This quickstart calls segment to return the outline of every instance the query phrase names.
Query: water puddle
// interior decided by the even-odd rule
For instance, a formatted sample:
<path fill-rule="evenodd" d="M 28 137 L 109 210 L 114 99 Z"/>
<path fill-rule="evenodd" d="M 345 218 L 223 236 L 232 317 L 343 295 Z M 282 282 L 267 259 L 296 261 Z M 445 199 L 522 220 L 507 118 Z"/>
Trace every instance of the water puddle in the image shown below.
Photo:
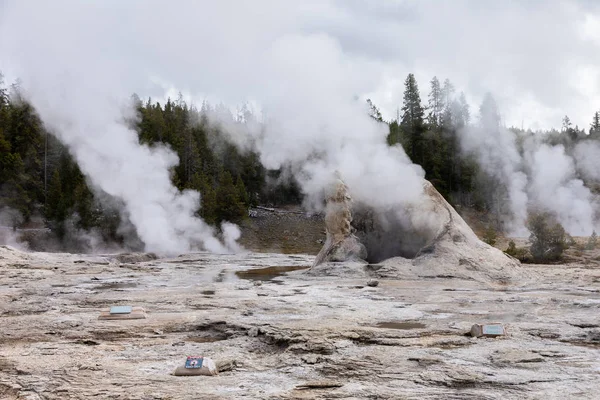
<path fill-rule="evenodd" d="M 426 325 L 422 323 L 416 322 L 382 322 L 372 325 L 377 328 L 390 329 L 399 329 L 404 330 L 417 329 L 421 329 L 426 327 Z"/>
<path fill-rule="evenodd" d="M 237 271 L 235 274 L 238 278 L 243 279 L 255 281 L 270 281 L 277 277 L 281 276 L 289 272 L 298 270 L 302 270 L 310 268 L 309 266 L 273 266 L 269 267 L 255 269 L 251 269 L 242 271 Z"/>
<path fill-rule="evenodd" d="M 99 290 L 105 290 L 120 289 L 133 288 L 138 286 L 138 284 L 137 283 L 129 282 L 112 282 L 108 283 L 103 283 L 96 286 L 92 289 Z"/>
<path fill-rule="evenodd" d="M 224 340 L 228 339 L 225 337 L 221 337 L 201 336 L 193 336 L 185 339 L 186 342 L 203 343 L 210 343 Z"/>

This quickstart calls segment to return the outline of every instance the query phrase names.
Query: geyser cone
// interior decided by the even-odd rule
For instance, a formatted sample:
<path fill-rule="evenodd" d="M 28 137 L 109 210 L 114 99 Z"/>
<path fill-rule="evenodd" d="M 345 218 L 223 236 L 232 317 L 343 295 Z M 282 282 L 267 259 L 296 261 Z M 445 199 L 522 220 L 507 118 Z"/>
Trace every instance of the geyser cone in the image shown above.
<path fill-rule="evenodd" d="M 382 276 L 390 276 L 406 278 L 427 277 L 440 277 L 470 279 L 481 281 L 507 282 L 522 274 L 519 262 L 501 251 L 481 241 L 458 213 L 428 181 L 424 181 L 423 200 L 402 212 L 395 214 L 396 220 L 387 220 L 388 228 L 377 232 L 384 239 L 379 245 L 374 248 L 367 232 L 365 239 L 365 243 L 369 252 L 375 255 L 394 256 L 381 262 L 382 267 L 377 272 Z M 400 233 L 389 228 L 408 228 Z M 392 238 L 391 243 L 384 241 Z M 360 238 L 365 233 L 359 233 Z M 401 241 L 395 241 L 399 236 Z"/>
<path fill-rule="evenodd" d="M 326 230 L 326 241 L 323 247 L 317 256 L 313 266 L 319 265 L 324 262 L 335 262 L 357 260 L 362 260 L 366 258 L 367 254 L 365 247 L 353 233 L 351 207 L 351 198 L 348 193 L 346 186 L 336 172 L 336 181 L 331 192 L 327 197 L 326 214 L 325 218 Z"/>
<path fill-rule="evenodd" d="M 381 211 L 362 204 L 354 206 L 354 224 L 356 235 L 351 232 L 350 222 L 352 218 L 349 210 L 333 212 L 329 207 L 326 219 L 328 238 L 314 265 L 328 261 L 344 261 L 338 249 L 349 247 L 341 244 L 360 245 L 366 247 L 366 253 L 362 253 L 370 263 L 379 263 L 377 272 L 380 276 L 412 279 L 420 277 L 447 277 L 487 281 L 506 282 L 521 274 L 520 263 L 499 250 L 479 240 L 473 231 L 456 211 L 439 193 L 430 182 L 424 181 L 424 189 L 421 201 L 403 209 L 391 209 Z M 338 230 L 338 236 L 332 233 L 332 223 L 339 220 L 348 222 L 347 228 Z M 343 204 L 349 203 L 328 201 L 328 205 Z M 349 254 L 348 260 L 352 259 L 352 253 L 341 252 L 342 256 Z M 331 254 L 338 255 L 337 259 L 332 259 Z"/>

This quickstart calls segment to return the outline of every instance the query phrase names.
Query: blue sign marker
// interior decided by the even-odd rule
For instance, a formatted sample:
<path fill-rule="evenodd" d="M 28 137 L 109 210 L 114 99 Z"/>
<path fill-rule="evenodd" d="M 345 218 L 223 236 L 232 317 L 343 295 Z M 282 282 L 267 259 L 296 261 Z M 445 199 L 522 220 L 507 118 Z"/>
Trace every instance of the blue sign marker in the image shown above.
<path fill-rule="evenodd" d="M 186 368 L 201 368 L 203 363 L 203 357 L 200 357 L 188 356 L 186 360 L 185 367 Z"/>
<path fill-rule="evenodd" d="M 482 330 L 482 334 L 485 335 L 503 335 L 504 333 L 504 329 L 502 325 L 483 325 Z"/>
<path fill-rule="evenodd" d="M 112 306 L 110 309 L 110 314 L 128 314 L 132 312 L 132 307 L 130 306 Z"/>

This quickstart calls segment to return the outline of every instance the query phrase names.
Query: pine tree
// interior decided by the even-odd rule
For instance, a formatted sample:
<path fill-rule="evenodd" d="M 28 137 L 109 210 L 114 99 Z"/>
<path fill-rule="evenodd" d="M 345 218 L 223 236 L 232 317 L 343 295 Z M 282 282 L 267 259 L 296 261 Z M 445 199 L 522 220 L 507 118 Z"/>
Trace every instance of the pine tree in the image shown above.
<path fill-rule="evenodd" d="M 198 168 L 199 154 L 192 127 L 187 126 L 182 129 L 181 145 L 178 151 L 180 162 L 176 170 L 176 172 L 178 179 L 181 183 L 181 188 L 187 187 L 193 175 Z"/>
<path fill-rule="evenodd" d="M 8 120 L 7 115 L 9 100 L 8 93 L 4 85 L 3 75 L 0 71 L 0 133 L 2 133 Z"/>
<path fill-rule="evenodd" d="M 600 111 L 596 111 L 594 114 L 592 122 L 590 126 L 589 132 L 590 138 L 599 138 L 600 136 Z"/>
<path fill-rule="evenodd" d="M 402 142 L 402 133 L 400 128 L 399 121 L 395 120 L 394 120 L 389 123 L 389 133 L 387 137 L 387 142 L 389 146 L 392 146 Z"/>
<path fill-rule="evenodd" d="M 147 138 L 147 142 L 151 144 L 158 142 L 164 142 L 164 140 L 167 135 L 167 127 L 163 113 L 163 110 L 160 104 L 158 102 L 148 110 L 150 121 L 149 119 L 150 127 L 144 136 Z"/>
<path fill-rule="evenodd" d="M 74 211 L 79 216 L 78 227 L 88 231 L 90 228 L 97 226 L 99 216 L 95 206 L 95 199 L 93 194 L 90 190 L 81 172 L 79 171 L 80 178 L 73 194 L 74 200 Z"/>
<path fill-rule="evenodd" d="M 241 176 L 245 186 L 248 196 L 247 205 L 254 206 L 258 204 L 259 200 L 259 195 L 264 185 L 266 171 L 260 161 L 258 154 L 253 152 L 249 152 L 243 156 L 241 162 L 241 167 L 242 171 Z"/>
<path fill-rule="evenodd" d="M 569 117 L 566 115 L 565 115 L 562 120 L 562 130 L 563 132 L 567 132 L 572 128 L 572 124 Z"/>
<path fill-rule="evenodd" d="M 62 237 L 64 233 L 63 224 L 64 221 L 67 217 L 67 208 L 63 196 L 62 182 L 59 169 L 56 169 L 53 174 L 49 184 L 48 190 L 47 203 L 45 209 L 45 217 L 50 228 L 59 233 L 59 237 Z"/>
<path fill-rule="evenodd" d="M 371 99 L 366 99 L 367 103 L 369 107 L 369 116 L 374 119 L 382 123 L 383 119 L 383 118 L 381 113 L 379 109 L 374 105 Z"/>
<path fill-rule="evenodd" d="M 233 179 L 229 171 L 225 171 L 221 173 L 216 196 L 217 198 L 217 215 L 219 221 L 223 221 L 238 222 L 244 218 L 247 213 L 246 208 L 240 199 L 240 195 L 238 190 L 234 184 Z"/>
<path fill-rule="evenodd" d="M 444 108 L 444 98 L 441 86 L 438 78 L 434 76 L 430 83 L 431 83 L 431 90 L 429 94 L 429 98 L 428 109 L 429 109 L 428 120 L 430 126 L 437 126 L 441 125 L 442 116 Z"/>
<path fill-rule="evenodd" d="M 210 185 L 206 184 L 201 192 L 201 204 L 200 215 L 204 221 L 210 224 L 214 224 L 218 222 L 217 207 L 217 197 L 215 189 Z"/>
<path fill-rule="evenodd" d="M 249 197 L 246 188 L 242 179 L 239 173 L 237 174 L 235 186 L 238 192 L 238 197 L 240 202 L 247 208 L 249 205 Z"/>
<path fill-rule="evenodd" d="M 200 171 L 197 171 L 192 177 L 189 187 L 190 188 L 199 192 L 201 196 L 200 201 L 200 208 L 198 213 L 201 218 L 209 224 L 215 224 L 217 221 L 217 213 L 216 209 L 217 205 L 216 193 L 212 185 Z"/>
<path fill-rule="evenodd" d="M 443 100 L 443 114 L 442 116 L 443 124 L 449 127 L 454 125 L 452 104 L 453 104 L 454 95 L 455 89 L 453 85 L 447 77 L 444 82 L 442 90 Z"/>
<path fill-rule="evenodd" d="M 403 145 L 409 156 L 413 162 L 423 164 L 423 135 L 425 130 L 424 121 L 424 110 L 422 106 L 417 83 L 414 75 L 410 72 L 405 81 L 405 86 L 402 111 L 401 127 L 403 135 Z"/>
<path fill-rule="evenodd" d="M 460 120 L 458 124 L 456 125 L 460 128 L 469 125 L 470 121 L 470 113 L 469 106 L 466 99 L 464 92 L 461 92 L 459 98 Z"/>
<path fill-rule="evenodd" d="M 10 144 L 5 138 L 1 130 L 0 131 L 0 186 L 9 179 L 14 176 L 15 171 L 14 168 L 14 162 Z"/>
<path fill-rule="evenodd" d="M 500 127 L 501 118 L 499 112 L 496 102 L 492 95 L 490 93 L 486 93 L 483 100 L 479 110 L 480 112 L 480 123 L 484 129 L 489 130 L 498 131 Z"/>
<path fill-rule="evenodd" d="M 573 128 L 572 123 L 569 117 L 565 115 L 565 116 L 562 121 L 562 133 L 566 136 L 568 145 L 572 145 L 579 137 L 580 133 L 578 126 L 575 126 L 575 128 Z"/>
<path fill-rule="evenodd" d="M 0 189 L 2 190 L 0 198 L 0 208 L 5 206 L 15 211 L 12 223 L 14 228 L 22 222 L 22 218 L 26 218 L 28 213 L 31 200 L 26 190 L 22 184 L 26 177 L 24 170 L 24 164 L 19 154 L 11 152 L 11 148 L 10 144 L 4 137 L 0 130 Z"/>

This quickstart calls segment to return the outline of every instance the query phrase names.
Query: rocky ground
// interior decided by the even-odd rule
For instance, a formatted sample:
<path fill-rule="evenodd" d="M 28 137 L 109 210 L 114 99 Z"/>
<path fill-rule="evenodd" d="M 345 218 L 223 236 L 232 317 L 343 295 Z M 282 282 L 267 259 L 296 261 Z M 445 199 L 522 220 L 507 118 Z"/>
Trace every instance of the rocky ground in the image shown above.
<path fill-rule="evenodd" d="M 385 399 L 597 399 L 600 388 L 600 283 L 600 268 L 596 263 L 541 266 L 528 264 L 513 274 L 514 280 L 498 284 L 444 277 L 410 280 L 378 277 L 376 269 L 353 264 L 342 267 L 332 276 L 321 276 L 302 269 L 311 266 L 314 256 L 255 253 L 233 255 L 189 254 L 170 259 L 135 256 L 94 256 L 67 254 L 25 253 L 6 246 L 0 248 L 0 398 L 7 399 Z M 205 355 L 222 365 L 219 376 L 178 377 L 170 374 L 189 355 Z M 147 319 L 115 321 L 98 320 L 99 314 L 113 304 L 144 307 Z M 499 338 L 473 338 L 466 335 L 473 323 L 502 322 L 509 335 Z M 367 286 L 369 279 L 378 279 L 378 287 Z"/>
<path fill-rule="evenodd" d="M 325 228 L 322 214 L 311 214 L 304 211 L 299 207 L 290 207 L 281 208 L 251 208 L 250 217 L 240 224 L 242 235 L 240 242 L 245 248 L 275 253 L 294 254 L 317 254 L 323 245 L 325 238 Z"/>

